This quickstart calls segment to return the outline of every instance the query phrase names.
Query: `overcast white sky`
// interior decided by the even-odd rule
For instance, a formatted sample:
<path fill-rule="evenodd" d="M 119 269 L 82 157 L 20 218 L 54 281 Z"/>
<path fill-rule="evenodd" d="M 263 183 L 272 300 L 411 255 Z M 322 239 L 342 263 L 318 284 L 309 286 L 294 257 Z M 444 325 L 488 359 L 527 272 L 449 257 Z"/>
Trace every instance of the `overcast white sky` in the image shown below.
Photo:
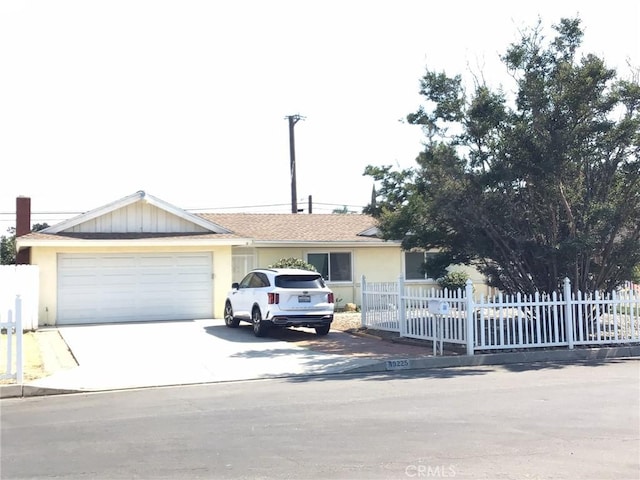
<path fill-rule="evenodd" d="M 367 164 L 413 166 L 423 140 L 419 129 L 399 121 L 419 106 L 418 85 L 426 67 L 456 75 L 475 69 L 494 85 L 508 81 L 498 57 L 518 36 L 518 29 L 534 26 L 539 16 L 547 27 L 565 17 L 581 16 L 585 32 L 584 51 L 598 54 L 625 76 L 629 71 L 625 62 L 640 65 L 640 4 L 627 1 L 592 2 L 559 0 L 530 2 L 478 1 L 439 2 L 404 0 L 290 0 L 190 0 L 29 1 L 2 0 L 0 12 L 0 235 L 15 223 L 15 198 L 20 195 L 32 197 L 33 221 L 53 223 L 70 215 L 42 216 L 42 212 L 85 212 L 141 190 L 184 209 L 289 213 L 291 198 L 287 115 L 300 114 L 306 118 L 295 126 L 298 203 L 306 211 L 308 197 L 312 195 L 315 213 L 328 213 L 344 204 L 357 211 L 369 202 L 373 183 L 362 174 Z"/>

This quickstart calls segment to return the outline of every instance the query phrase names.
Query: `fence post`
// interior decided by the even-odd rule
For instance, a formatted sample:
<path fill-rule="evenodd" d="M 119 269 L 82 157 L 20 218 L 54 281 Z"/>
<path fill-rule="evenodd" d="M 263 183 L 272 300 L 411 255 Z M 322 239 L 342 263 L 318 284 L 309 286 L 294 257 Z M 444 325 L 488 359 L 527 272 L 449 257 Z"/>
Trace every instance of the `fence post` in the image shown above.
<path fill-rule="evenodd" d="M 469 278 L 466 282 L 465 289 L 466 315 L 466 339 L 467 355 L 472 356 L 474 355 L 474 312 L 473 289 L 472 281 Z"/>
<path fill-rule="evenodd" d="M 23 338 L 22 315 L 22 300 L 19 295 L 16 295 L 15 304 L 15 310 L 16 314 L 15 319 L 16 341 L 16 384 L 22 384 L 24 379 L 23 372 L 24 361 L 23 356 Z"/>
<path fill-rule="evenodd" d="M 5 323 L 6 327 L 7 335 L 6 367 L 6 371 L 4 373 L 12 375 L 14 374 L 13 359 L 13 325 L 15 324 L 14 320 L 15 310 L 15 306 L 13 310 L 9 309 L 7 312 L 7 319 Z"/>
<path fill-rule="evenodd" d="M 404 280 L 401 274 L 398 279 L 398 316 L 400 336 L 402 337 L 406 336 L 407 331 L 406 320 L 405 295 Z"/>
<path fill-rule="evenodd" d="M 364 328 L 366 327 L 366 318 L 367 310 L 365 290 L 366 288 L 366 281 L 365 276 L 363 273 L 361 276 L 361 327 Z"/>
<path fill-rule="evenodd" d="M 573 310 L 571 307 L 571 286 L 569 278 L 565 277 L 563 284 L 563 291 L 565 306 L 565 322 L 566 337 L 568 344 L 569 349 L 574 349 L 573 314 Z"/>

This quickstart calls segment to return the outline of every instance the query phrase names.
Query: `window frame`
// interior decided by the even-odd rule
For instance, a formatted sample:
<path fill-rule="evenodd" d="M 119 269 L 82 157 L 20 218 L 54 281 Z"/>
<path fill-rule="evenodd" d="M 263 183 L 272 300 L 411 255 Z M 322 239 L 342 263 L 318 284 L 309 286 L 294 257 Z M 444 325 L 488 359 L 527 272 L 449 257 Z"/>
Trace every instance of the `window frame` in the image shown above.
<path fill-rule="evenodd" d="M 326 278 L 322 273 L 324 272 L 319 272 L 326 283 L 339 284 L 351 284 L 354 282 L 353 257 L 353 251 L 311 251 L 306 253 L 306 261 L 312 265 L 314 264 L 309 259 L 309 255 L 325 255 L 328 273 Z M 349 279 L 345 280 L 332 280 L 331 255 L 348 255 L 349 260 L 348 271 Z"/>
<path fill-rule="evenodd" d="M 403 261 L 403 274 L 405 282 L 436 282 L 437 279 L 427 277 L 426 272 L 423 277 L 417 278 L 408 278 L 407 273 L 407 254 L 422 254 L 422 263 L 426 262 L 429 255 L 434 255 L 438 252 L 419 250 L 404 250 L 402 259 Z"/>

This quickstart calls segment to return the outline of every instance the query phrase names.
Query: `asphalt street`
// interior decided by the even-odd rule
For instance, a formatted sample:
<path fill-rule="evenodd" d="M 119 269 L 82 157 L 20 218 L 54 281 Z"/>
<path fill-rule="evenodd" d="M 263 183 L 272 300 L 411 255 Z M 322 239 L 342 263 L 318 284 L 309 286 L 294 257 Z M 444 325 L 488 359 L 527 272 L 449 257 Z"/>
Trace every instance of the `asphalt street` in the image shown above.
<path fill-rule="evenodd" d="M 612 359 L 578 364 L 562 363 L 447 368 L 365 374 L 296 377 L 177 387 L 151 388 L 1 400 L 2 439 L 1 462 L 3 479 L 92 478 L 321 479 L 397 479 L 420 478 L 637 480 L 640 469 L 640 363 L 639 359 Z"/>

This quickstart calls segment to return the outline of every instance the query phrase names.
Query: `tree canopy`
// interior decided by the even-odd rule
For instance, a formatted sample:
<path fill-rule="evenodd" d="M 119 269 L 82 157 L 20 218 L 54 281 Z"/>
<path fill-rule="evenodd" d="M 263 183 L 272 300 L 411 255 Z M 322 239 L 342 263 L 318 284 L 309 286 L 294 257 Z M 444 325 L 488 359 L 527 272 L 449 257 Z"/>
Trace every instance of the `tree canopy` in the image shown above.
<path fill-rule="evenodd" d="M 501 59 L 516 85 L 513 95 L 492 87 L 476 75 L 469 94 L 460 75 L 452 77 L 427 69 L 419 85 L 424 104 L 407 116 L 407 122 L 421 127 L 425 133 L 424 150 L 418 154 L 415 167 L 397 171 L 388 166 L 368 166 L 364 173 L 378 182 L 377 197 L 364 211 L 377 217 L 384 238 L 402 239 L 404 248 L 438 249 L 441 253 L 429 260 L 424 269 L 430 277 L 441 278 L 450 264 L 474 264 L 490 284 L 508 292 L 554 291 L 567 276 L 576 290 L 611 290 L 633 276 L 633 268 L 640 263 L 640 86 L 637 72 L 624 80 L 600 58 L 592 54 L 579 54 L 583 36 L 579 18 L 563 19 L 553 27 L 555 38 L 545 39 L 540 23 L 522 33 L 519 41 L 508 46 Z"/>

